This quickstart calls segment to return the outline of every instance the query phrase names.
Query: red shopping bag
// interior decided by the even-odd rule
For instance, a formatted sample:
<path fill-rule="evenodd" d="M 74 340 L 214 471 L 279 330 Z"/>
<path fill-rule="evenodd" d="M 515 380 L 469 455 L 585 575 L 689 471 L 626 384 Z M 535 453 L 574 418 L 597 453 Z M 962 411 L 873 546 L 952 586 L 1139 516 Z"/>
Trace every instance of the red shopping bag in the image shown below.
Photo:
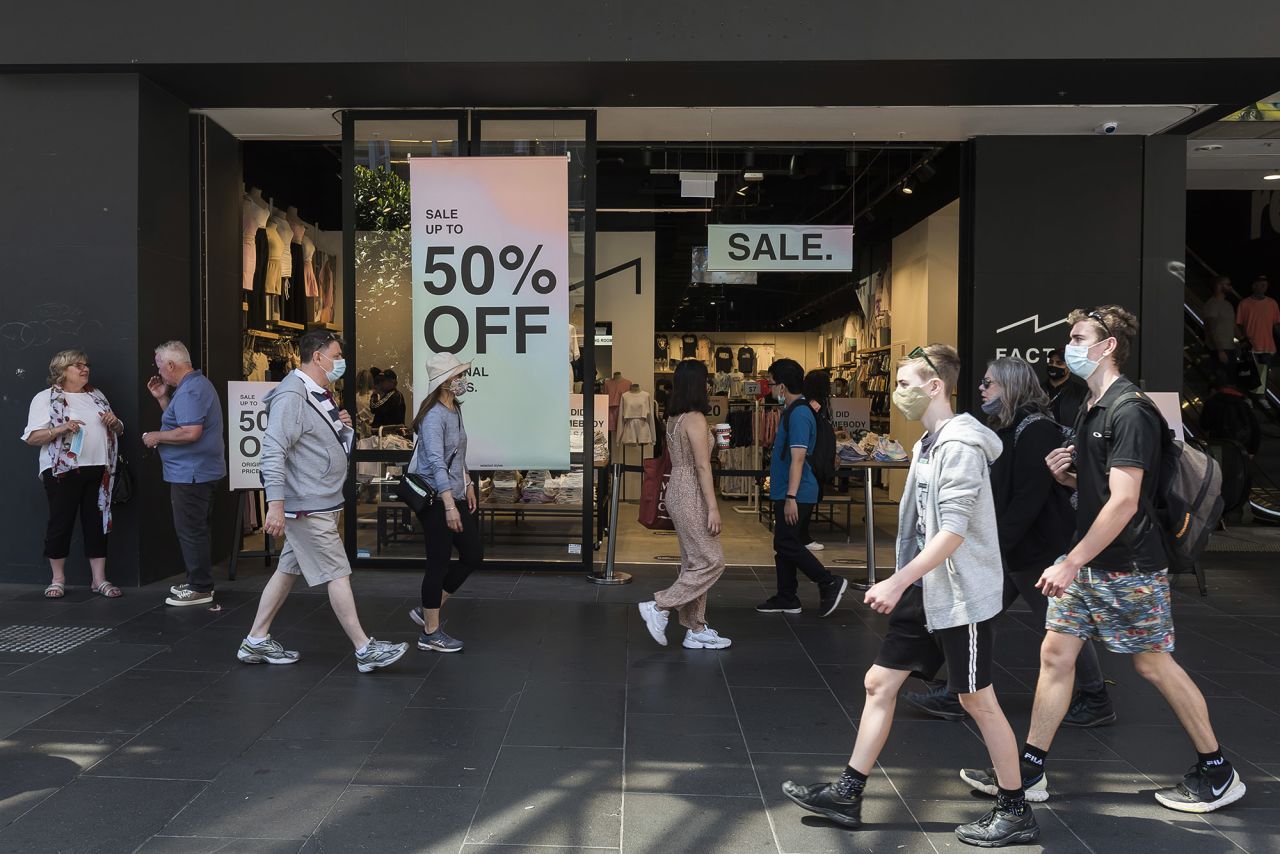
<path fill-rule="evenodd" d="M 668 514 L 665 500 L 671 469 L 671 463 L 669 455 L 665 449 L 660 456 L 644 460 L 643 465 L 644 470 L 642 484 L 638 520 L 641 525 L 652 530 L 674 530 L 674 526 Z"/>

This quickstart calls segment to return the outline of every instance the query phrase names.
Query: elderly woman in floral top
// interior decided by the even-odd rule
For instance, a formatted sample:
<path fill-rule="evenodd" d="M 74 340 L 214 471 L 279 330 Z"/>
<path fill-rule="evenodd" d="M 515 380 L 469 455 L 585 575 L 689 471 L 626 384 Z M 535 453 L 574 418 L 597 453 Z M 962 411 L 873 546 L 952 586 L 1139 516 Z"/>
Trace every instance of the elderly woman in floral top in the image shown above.
<path fill-rule="evenodd" d="M 80 350 L 65 350 L 52 357 L 49 370 L 50 387 L 37 393 L 30 404 L 28 423 L 21 439 L 39 450 L 39 472 L 48 498 L 49 514 L 44 553 L 52 568 L 52 583 L 44 590 L 47 598 L 62 598 L 66 589 L 65 565 L 77 516 L 80 520 L 85 554 L 92 569 L 92 591 L 108 598 L 118 598 L 122 592 L 105 578 L 107 536 L 111 528 L 111 501 L 117 457 L 117 438 L 125 427 L 101 392 L 89 384 L 90 364 L 87 356 Z"/>

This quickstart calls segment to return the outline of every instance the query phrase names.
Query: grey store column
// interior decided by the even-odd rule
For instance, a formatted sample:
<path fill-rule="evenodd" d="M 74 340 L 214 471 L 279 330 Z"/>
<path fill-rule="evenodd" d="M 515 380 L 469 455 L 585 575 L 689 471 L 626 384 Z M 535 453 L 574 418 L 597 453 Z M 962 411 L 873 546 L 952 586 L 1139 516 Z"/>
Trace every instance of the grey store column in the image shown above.
<path fill-rule="evenodd" d="M 12 478 L 0 496 L 6 543 L 0 577 L 9 582 L 47 582 L 49 574 L 41 549 L 46 519 L 45 497 L 36 473 L 37 451 L 18 442 L 31 396 L 46 386 L 48 360 L 60 349 L 81 348 L 91 356 L 93 383 L 102 388 L 127 427 L 122 446 L 138 483 L 132 503 L 116 508 L 108 558 L 108 578 L 125 587 L 171 575 L 181 564 L 158 459 L 141 459 L 140 432 L 158 427 L 159 411 L 144 388 L 154 345 L 171 338 L 190 339 L 189 125 L 186 105 L 135 74 L 0 76 L 0 186 L 5 187 L 0 210 L 0 376 L 5 377 L 0 413 L 7 441 L 0 442 L 0 465 Z M 84 586 L 89 578 L 77 535 L 68 567 L 69 582 Z"/>
<path fill-rule="evenodd" d="M 1185 139 L 1181 137 L 983 137 L 970 142 L 963 203 L 961 277 L 961 340 L 966 359 L 959 390 L 962 407 L 975 405 L 975 385 L 990 358 L 1016 354 L 1041 367 L 1046 350 L 1064 345 L 1069 332 L 1063 318 L 1074 307 L 1117 302 L 1138 314 L 1142 327 L 1141 341 L 1124 370 L 1153 391 L 1177 391 L 1181 385 L 1181 319 L 1183 292 L 1180 276 L 1185 242 Z"/>

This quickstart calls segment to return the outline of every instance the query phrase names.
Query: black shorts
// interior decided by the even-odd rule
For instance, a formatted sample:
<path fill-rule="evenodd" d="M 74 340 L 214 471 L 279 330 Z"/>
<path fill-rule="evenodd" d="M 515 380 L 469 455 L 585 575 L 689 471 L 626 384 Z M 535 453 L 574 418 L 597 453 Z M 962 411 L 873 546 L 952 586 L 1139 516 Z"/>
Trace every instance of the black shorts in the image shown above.
<path fill-rule="evenodd" d="M 991 675 L 993 655 L 993 619 L 931 632 L 926 627 L 922 588 L 912 585 L 906 591 L 890 616 L 888 631 L 882 642 L 875 664 L 887 669 L 910 672 L 923 679 L 932 679 L 946 662 L 948 669 L 948 689 L 957 694 L 974 693 L 992 684 Z"/>

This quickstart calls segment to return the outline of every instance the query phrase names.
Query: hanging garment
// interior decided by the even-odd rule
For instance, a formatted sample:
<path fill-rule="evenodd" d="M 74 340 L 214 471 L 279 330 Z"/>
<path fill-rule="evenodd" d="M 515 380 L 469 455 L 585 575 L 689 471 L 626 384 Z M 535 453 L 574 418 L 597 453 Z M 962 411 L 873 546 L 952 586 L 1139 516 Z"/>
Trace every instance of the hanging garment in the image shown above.
<path fill-rule="evenodd" d="M 696 336 L 690 335 L 684 335 L 681 339 L 681 359 L 688 359 L 696 358 L 698 350 L 698 340 Z"/>
<path fill-rule="evenodd" d="M 737 351 L 737 355 L 738 371 L 743 374 L 750 375 L 755 373 L 757 364 L 755 351 L 753 348 L 744 346 Z"/>
<path fill-rule="evenodd" d="M 286 244 L 274 223 L 268 223 L 264 230 L 267 243 L 267 262 L 264 282 L 265 294 L 279 296 L 282 292 L 282 282 L 283 274 L 282 270 L 283 258 L 286 253 Z"/>
<path fill-rule="evenodd" d="M 303 244 L 294 242 L 289 245 L 288 254 L 291 259 L 292 269 L 299 273 L 292 278 L 284 280 L 285 289 L 283 295 L 282 318 L 290 322 L 304 325 L 308 322 L 307 301 L 302 283 L 305 264 Z"/>
<path fill-rule="evenodd" d="M 721 346 L 716 348 L 714 358 L 714 363 L 715 371 L 719 374 L 727 374 L 732 370 L 733 360 L 733 352 L 731 348 L 726 346 Z"/>
<path fill-rule="evenodd" d="M 623 377 L 610 378 L 604 382 L 604 392 L 609 398 L 609 430 L 612 434 L 617 430 L 619 406 L 623 393 L 631 387 L 632 381 Z"/>
<path fill-rule="evenodd" d="M 334 261 L 333 256 L 326 255 L 319 277 L 319 283 L 322 301 L 321 309 L 318 316 L 319 323 L 333 323 L 335 314 L 335 302 Z"/>
<path fill-rule="evenodd" d="M 657 365 L 665 366 L 669 361 L 669 338 L 665 335 L 655 335 L 654 360 Z"/>
<path fill-rule="evenodd" d="M 703 336 L 698 339 L 697 348 L 697 354 L 696 358 L 710 366 L 712 358 L 712 343 L 708 337 Z"/>
<path fill-rule="evenodd" d="M 292 278 L 292 257 L 287 249 L 292 242 L 293 232 L 292 227 L 288 221 L 282 218 L 276 218 L 272 223 L 281 242 L 281 278 Z"/>
<path fill-rule="evenodd" d="M 644 445 L 653 444 L 656 434 L 654 419 L 652 398 L 648 391 L 627 391 L 621 397 L 619 412 L 618 441 L 624 445 Z"/>
<path fill-rule="evenodd" d="M 308 237 L 304 236 L 303 243 L 304 283 L 305 295 L 309 298 L 317 298 L 321 295 L 315 270 L 315 259 L 316 247 L 313 241 Z"/>
<path fill-rule="evenodd" d="M 578 329 L 574 324 L 570 323 L 569 328 L 569 360 L 571 364 L 580 358 L 581 344 L 579 337 Z"/>

